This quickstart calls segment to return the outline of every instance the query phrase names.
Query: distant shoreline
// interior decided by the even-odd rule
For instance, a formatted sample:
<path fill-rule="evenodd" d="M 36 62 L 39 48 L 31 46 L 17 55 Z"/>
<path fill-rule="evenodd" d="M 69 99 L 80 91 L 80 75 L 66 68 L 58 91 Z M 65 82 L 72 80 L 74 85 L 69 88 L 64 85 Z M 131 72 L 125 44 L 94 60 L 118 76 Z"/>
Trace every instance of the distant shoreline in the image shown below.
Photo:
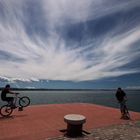
<path fill-rule="evenodd" d="M 13 90 L 22 91 L 20 90 L 27 91 L 108 91 L 117 90 L 115 89 L 49 89 L 45 88 L 47 89 L 43 88 L 10 88 Z M 138 91 L 140 91 L 140 89 L 123 89 L 125 90 Z M 3 88 L 0 88 L 1 91 Z"/>

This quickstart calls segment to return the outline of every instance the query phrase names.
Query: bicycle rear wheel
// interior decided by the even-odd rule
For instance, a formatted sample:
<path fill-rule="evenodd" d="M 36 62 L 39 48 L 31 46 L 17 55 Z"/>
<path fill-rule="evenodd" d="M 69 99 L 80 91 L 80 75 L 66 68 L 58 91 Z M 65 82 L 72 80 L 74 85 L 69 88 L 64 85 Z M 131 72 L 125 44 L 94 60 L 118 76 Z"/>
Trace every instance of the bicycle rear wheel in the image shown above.
<path fill-rule="evenodd" d="M 10 116 L 13 111 L 13 109 L 9 106 L 7 105 L 3 105 L 0 109 L 0 113 L 3 117 L 7 117 Z"/>
<path fill-rule="evenodd" d="M 30 101 L 29 97 L 25 96 L 23 98 L 22 96 L 19 100 L 19 105 L 22 107 L 27 107 L 30 103 Z"/>
<path fill-rule="evenodd" d="M 125 104 L 125 112 L 126 116 L 130 119 L 130 115 L 127 107 Z"/>

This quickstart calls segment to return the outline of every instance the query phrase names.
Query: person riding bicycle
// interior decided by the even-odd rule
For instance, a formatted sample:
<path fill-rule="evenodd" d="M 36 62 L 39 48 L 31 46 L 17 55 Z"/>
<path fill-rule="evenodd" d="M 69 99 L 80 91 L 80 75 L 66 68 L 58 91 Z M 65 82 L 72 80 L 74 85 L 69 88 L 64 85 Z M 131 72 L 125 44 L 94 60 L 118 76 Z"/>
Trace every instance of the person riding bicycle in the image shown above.
<path fill-rule="evenodd" d="M 120 109 L 122 117 L 121 115 L 122 120 L 123 119 L 126 119 L 128 117 L 127 114 L 126 110 L 125 110 L 127 98 L 126 94 L 120 87 L 117 89 L 116 96 L 116 97 L 118 101 L 120 104 Z"/>
<path fill-rule="evenodd" d="M 11 108 L 16 108 L 15 104 L 14 103 L 14 97 L 7 97 L 7 94 L 17 94 L 13 92 L 10 90 L 10 86 L 11 85 L 7 84 L 4 89 L 3 89 L 1 93 L 1 97 L 2 101 L 6 101 L 13 107 Z"/>

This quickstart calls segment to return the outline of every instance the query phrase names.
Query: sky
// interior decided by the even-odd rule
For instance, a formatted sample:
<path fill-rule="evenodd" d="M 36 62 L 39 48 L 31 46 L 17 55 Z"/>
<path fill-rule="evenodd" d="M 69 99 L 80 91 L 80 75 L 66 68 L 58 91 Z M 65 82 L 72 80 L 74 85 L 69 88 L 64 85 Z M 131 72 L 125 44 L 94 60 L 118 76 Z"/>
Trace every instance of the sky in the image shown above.
<path fill-rule="evenodd" d="M 135 89 L 140 88 L 140 0 L 0 0 L 0 78 L 0 87 L 4 86 L 5 84 L 10 83 L 13 87 L 36 88 L 114 88 L 120 87 L 127 88 L 131 88 Z"/>

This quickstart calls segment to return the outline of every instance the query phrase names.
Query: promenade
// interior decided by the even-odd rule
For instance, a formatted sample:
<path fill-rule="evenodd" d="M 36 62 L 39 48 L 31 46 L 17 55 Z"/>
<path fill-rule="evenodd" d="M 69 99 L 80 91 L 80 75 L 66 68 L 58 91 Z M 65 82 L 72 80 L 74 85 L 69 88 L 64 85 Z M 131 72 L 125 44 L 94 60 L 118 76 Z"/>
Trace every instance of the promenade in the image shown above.
<path fill-rule="evenodd" d="M 99 135 L 104 134 L 104 136 L 108 136 L 104 132 L 110 132 L 110 128 L 113 129 L 110 134 L 108 133 L 110 137 L 114 137 L 112 135 L 118 132 L 114 127 L 118 128 L 120 131 L 123 125 L 123 128 L 131 126 L 133 126 L 129 128 L 133 129 L 136 125 L 137 127 L 139 123 L 140 122 L 136 123 L 137 120 L 140 120 L 140 113 L 132 112 L 130 112 L 130 113 L 132 120 L 124 120 L 120 119 L 120 113 L 118 109 L 93 104 L 81 103 L 75 103 L 71 104 L 59 104 L 39 105 L 35 105 L 25 108 L 24 111 L 20 112 L 16 110 L 14 112 L 11 117 L 5 118 L 4 118 L 0 116 L 0 140 L 44 140 L 59 139 L 57 140 L 66 139 L 70 139 L 65 137 L 64 137 L 62 132 L 59 131 L 66 128 L 66 124 L 64 121 L 64 115 L 69 114 L 81 114 L 85 116 L 86 116 L 87 120 L 85 124 L 84 125 L 84 130 L 92 133 L 82 138 L 76 138 L 78 139 L 103 140 L 103 138 Z M 138 138 L 139 132 L 140 131 L 136 131 Z M 127 133 L 131 133 L 128 129 Z M 108 130 L 109 131 L 104 131 L 104 130 Z"/>

